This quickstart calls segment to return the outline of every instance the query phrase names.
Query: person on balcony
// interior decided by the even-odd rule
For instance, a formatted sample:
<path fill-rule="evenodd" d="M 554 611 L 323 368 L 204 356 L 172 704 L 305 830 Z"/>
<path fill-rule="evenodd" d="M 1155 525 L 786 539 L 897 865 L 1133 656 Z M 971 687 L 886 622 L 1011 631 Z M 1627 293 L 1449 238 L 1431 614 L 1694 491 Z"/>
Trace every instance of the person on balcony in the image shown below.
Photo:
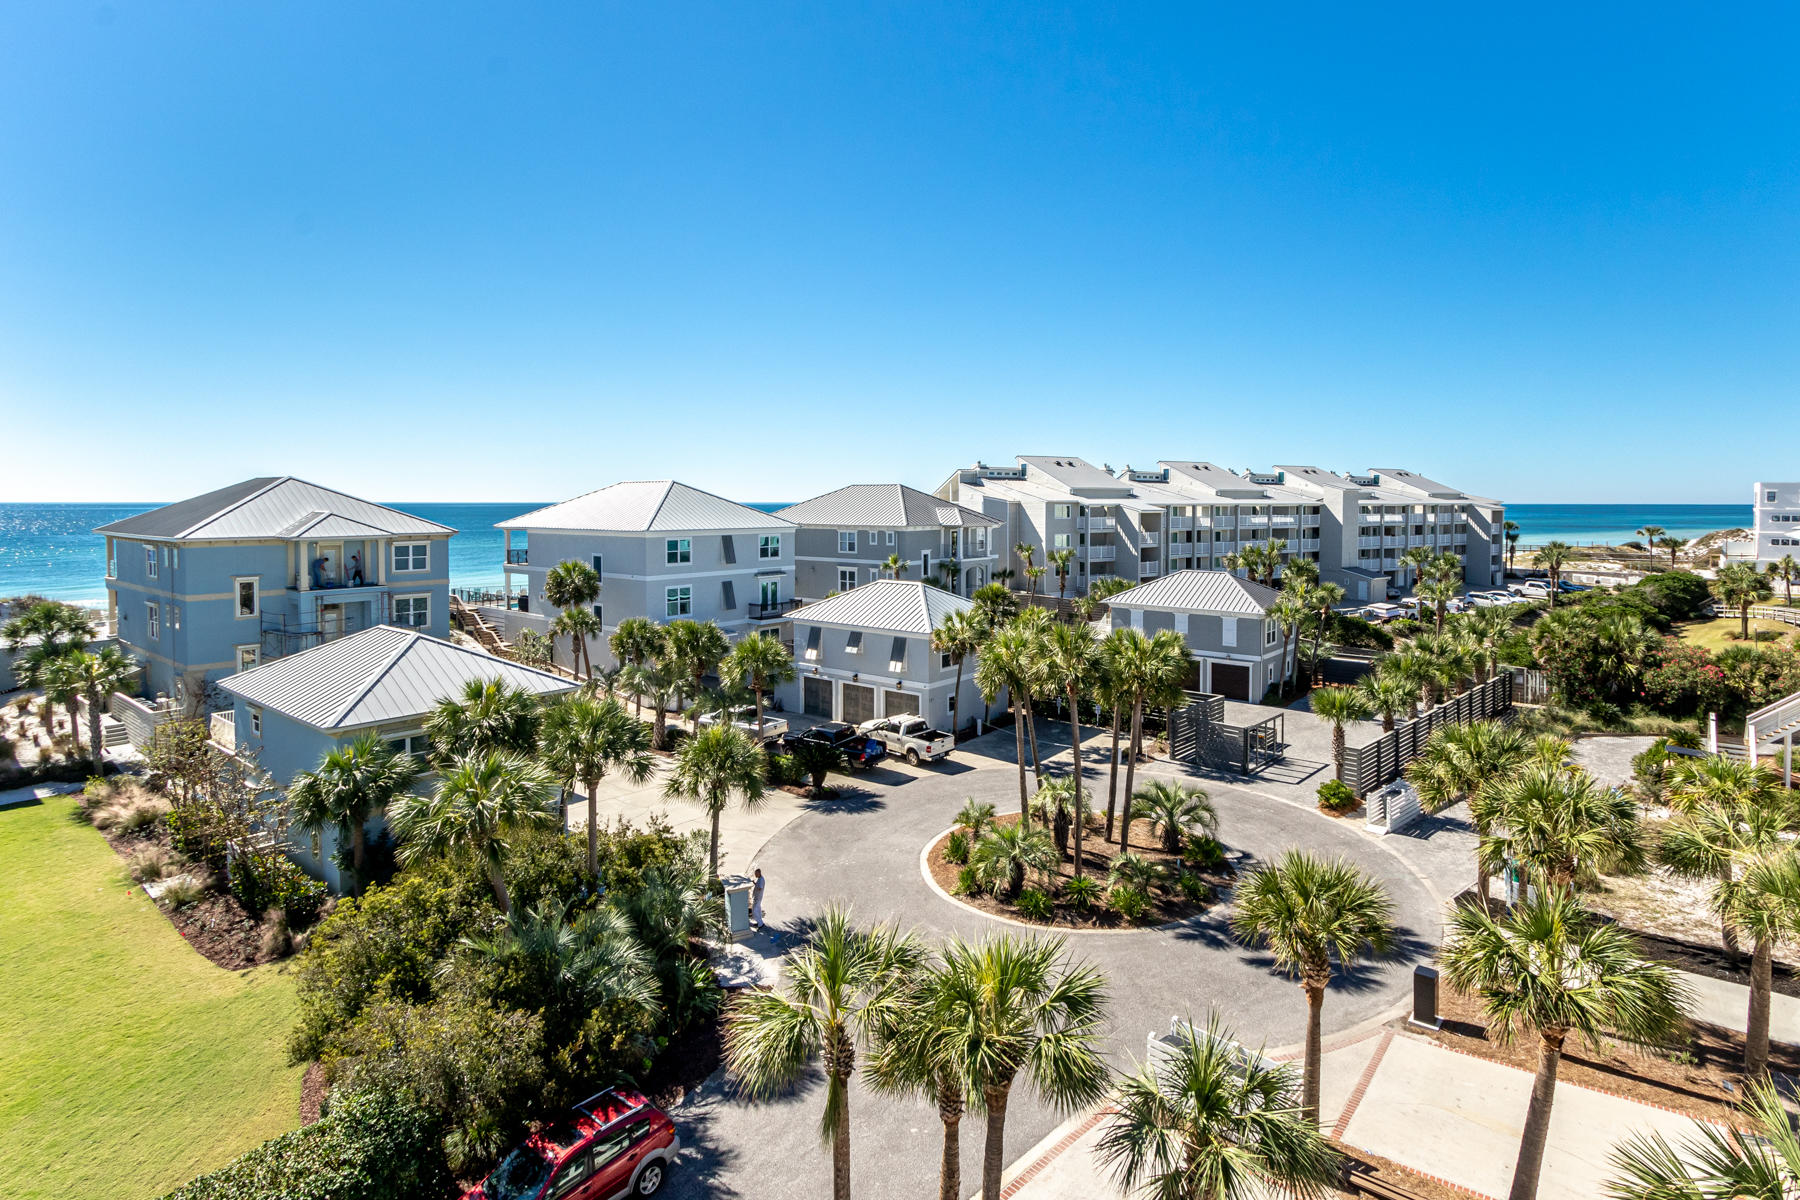
<path fill-rule="evenodd" d="M 315 589 L 325 588 L 325 573 L 329 568 L 330 556 L 321 556 L 311 562 L 311 572 L 312 584 Z"/>
<path fill-rule="evenodd" d="M 360 556 L 354 553 L 349 560 L 349 587 L 360 587 L 364 585 L 364 578 L 360 562 Z"/>

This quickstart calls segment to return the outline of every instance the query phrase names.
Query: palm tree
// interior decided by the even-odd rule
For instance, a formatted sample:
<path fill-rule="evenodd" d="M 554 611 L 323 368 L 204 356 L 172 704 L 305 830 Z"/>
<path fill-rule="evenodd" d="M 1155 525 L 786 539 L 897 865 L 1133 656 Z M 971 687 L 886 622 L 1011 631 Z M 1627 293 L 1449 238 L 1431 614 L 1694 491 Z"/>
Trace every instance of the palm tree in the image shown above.
<path fill-rule="evenodd" d="M 977 589 L 971 598 L 973 606 L 969 613 L 976 621 L 985 636 L 1001 628 L 1019 612 L 1019 604 L 1013 593 L 1001 583 L 994 582 Z"/>
<path fill-rule="evenodd" d="M 1037 552 L 1037 546 L 1023 540 L 1015 544 L 1014 553 L 1023 563 L 1023 572 L 1031 584 L 1032 596 L 1036 596 L 1036 584 L 1042 573 L 1041 568 L 1037 569 L 1037 574 L 1033 574 L 1034 566 L 1034 559 Z"/>
<path fill-rule="evenodd" d="M 821 1134 L 832 1147 L 833 1200 L 847 1200 L 850 1195 L 849 1087 L 857 1050 L 891 1022 L 893 1011 L 908 996 L 907 982 L 918 970 L 924 956 L 915 938 L 885 926 L 866 931 L 853 928 L 848 911 L 834 906 L 823 914 L 805 945 L 785 957 L 783 986 L 777 991 L 746 990 L 727 1018 L 725 1042 L 726 1065 L 752 1095 L 767 1096 L 795 1082 L 813 1059 L 821 1059 L 827 1083 Z"/>
<path fill-rule="evenodd" d="M 1671 570 L 1677 569 L 1678 564 L 1677 557 L 1680 551 L 1686 547 L 1688 540 L 1671 535 L 1662 537 L 1659 543 L 1661 547 L 1668 550 L 1671 556 Z"/>
<path fill-rule="evenodd" d="M 431 743 L 433 757 L 443 761 L 500 751 L 529 757 L 536 750 L 541 711 L 535 697 L 521 689 L 510 687 L 497 677 L 490 680 L 467 680 L 459 698 L 445 698 L 436 703 L 424 719 L 424 730 Z"/>
<path fill-rule="evenodd" d="M 1009 624 L 992 637 L 979 657 L 975 672 L 975 681 L 986 702 L 991 704 L 1002 694 L 1008 695 L 1014 718 L 1015 744 L 1021 818 L 1021 823 L 1029 823 L 1029 798 L 1026 779 L 1026 727 L 1029 720 L 1029 708 L 1037 670 L 1033 637 L 1029 631 L 1015 624 Z"/>
<path fill-rule="evenodd" d="M 523 906 L 510 912 L 497 932 L 462 937 L 459 944 L 529 996 L 532 1007 L 548 1019 L 572 1023 L 582 1021 L 597 1010 L 635 1014 L 649 1022 L 662 1017 L 652 956 L 625 912 L 607 905 L 571 915 L 567 902 L 549 896 L 535 906 Z"/>
<path fill-rule="evenodd" d="M 1208 835 L 1216 835 L 1219 818 L 1206 792 L 1199 787 L 1155 779 L 1133 795 L 1128 819 L 1148 819 L 1155 828 L 1160 828 L 1163 850 L 1173 856 L 1181 852 L 1183 835 L 1198 830 Z M 1122 848 L 1129 844 L 1122 838 Z"/>
<path fill-rule="evenodd" d="M 1486 857 L 1478 847 L 1490 833 L 1497 807 L 1488 801 L 1494 791 L 1532 756 L 1532 743 L 1521 731 L 1492 720 L 1460 725 L 1448 725 L 1434 731 L 1416 757 L 1405 768 L 1405 777 L 1414 787 L 1426 812 L 1434 814 L 1460 801 L 1469 801 L 1471 820 L 1478 834 L 1476 895 L 1483 906 L 1488 902 L 1489 880 Z"/>
<path fill-rule="evenodd" d="M 1619 789 L 1604 787 L 1585 772 L 1539 762 L 1496 783 L 1491 795 L 1502 819 L 1480 839 L 1479 852 L 1490 875 L 1514 865 L 1535 887 L 1573 892 L 1578 884 L 1591 883 L 1602 873 L 1631 874 L 1641 872 L 1647 860 L 1638 825 L 1636 800 Z"/>
<path fill-rule="evenodd" d="M 21 614 L 10 619 L 0 631 L 13 658 L 12 670 L 17 684 L 22 687 L 43 688 L 50 703 L 64 703 L 68 710 L 71 730 L 79 746 L 78 719 L 71 697 L 80 691 L 80 685 L 65 671 L 58 680 L 58 665 L 68 655 L 84 649 L 94 636 L 93 625 L 78 608 L 58 602 L 45 600 L 33 604 Z M 53 690 L 61 694 L 52 697 Z"/>
<path fill-rule="evenodd" d="M 1121 646 L 1132 634 L 1142 638 L 1141 632 L 1124 627 L 1112 629 L 1100 645 L 1100 669 L 1092 691 L 1094 703 L 1109 714 L 1108 784 L 1104 840 L 1110 842 L 1117 813 L 1120 747 L 1125 725 L 1124 715 L 1128 699 L 1126 682 L 1118 668 L 1116 657 Z"/>
<path fill-rule="evenodd" d="M 716 623 L 683 619 L 670 622 L 665 627 L 665 662 L 675 673 L 686 675 L 689 682 L 688 689 L 684 689 L 684 699 L 689 695 L 698 696 L 704 690 L 703 677 L 717 668 L 729 651 L 728 639 Z"/>
<path fill-rule="evenodd" d="M 1784 586 L 1784 602 L 1789 606 L 1793 605 L 1792 587 L 1796 578 L 1800 578 L 1800 562 L 1797 562 L 1792 554 L 1786 554 L 1781 559 L 1767 564 L 1767 571 L 1772 580 L 1780 579 Z"/>
<path fill-rule="evenodd" d="M 667 719 L 671 706 L 678 704 L 687 678 L 661 663 L 651 663 L 643 666 L 631 668 L 628 685 L 640 702 L 648 701 L 652 708 L 652 748 L 659 751 L 667 749 L 668 739 Z"/>
<path fill-rule="evenodd" d="M 971 840 L 978 841 L 987 830 L 995 825 L 996 818 L 994 804 L 976 801 L 973 797 L 969 797 L 955 818 L 957 827 L 967 832 Z"/>
<path fill-rule="evenodd" d="M 1556 605 L 1559 591 L 1562 571 L 1572 554 L 1573 546 L 1559 540 L 1553 540 L 1545 543 L 1536 550 L 1532 557 L 1533 565 L 1546 570 L 1551 581 L 1550 602 L 1552 609 Z"/>
<path fill-rule="evenodd" d="M 665 786 L 665 795 L 701 803 L 710 816 L 710 868 L 713 879 L 719 875 L 720 818 L 735 793 L 746 808 L 757 808 L 765 798 L 767 763 L 766 755 L 744 732 L 724 723 L 708 727 L 685 741 L 677 752 L 675 767 Z"/>
<path fill-rule="evenodd" d="M 1021 1078 L 1050 1106 L 1064 1111 L 1098 1101 L 1106 1092 L 1108 1071 L 1100 1050 L 1107 998 L 1104 976 L 1093 967 L 1068 961 L 1060 939 L 1005 935 L 976 945 L 954 938 L 944 948 L 937 1019 L 950 1031 L 950 1043 L 941 1052 L 948 1060 L 966 1065 L 965 1086 L 983 1105 L 986 1123 L 981 1195 L 1000 1197 L 1005 1125 L 1010 1095 Z"/>
<path fill-rule="evenodd" d="M 1168 707 L 1178 702 L 1182 695 L 1181 686 L 1191 665 L 1185 638 L 1172 630 L 1160 631 L 1146 638 L 1140 630 L 1124 630 L 1118 642 L 1109 641 L 1106 665 L 1131 703 L 1131 714 L 1125 785 L 1128 809 L 1134 790 L 1136 764 L 1143 752 L 1143 717 L 1146 706 Z M 1121 848 L 1128 846 L 1128 836 L 1121 836 Z"/>
<path fill-rule="evenodd" d="M 1043 654 L 1042 665 L 1047 683 L 1064 694 L 1067 705 L 1073 757 L 1072 777 L 1074 781 L 1073 876 L 1079 879 L 1083 873 L 1083 846 L 1086 806 L 1083 799 L 1082 780 L 1083 773 L 1080 712 L 1081 693 L 1093 683 L 1101 669 L 1098 640 L 1092 627 L 1085 624 L 1059 624 L 1051 630 Z"/>
<path fill-rule="evenodd" d="M 561 610 L 548 628 L 553 641 L 558 636 L 568 636 L 571 647 L 571 674 L 579 678 L 592 676 L 592 665 L 588 647 L 589 639 L 602 636 L 603 628 L 600 618 L 587 607 L 572 607 Z"/>
<path fill-rule="evenodd" d="M 1789 822 L 1800 822 L 1800 814 L 1787 802 L 1775 773 L 1761 764 L 1714 755 L 1695 760 L 1680 760 L 1667 775 L 1664 797 L 1676 813 L 1691 815 L 1710 808 L 1721 810 L 1721 817 L 1730 821 L 1735 830 L 1740 814 L 1760 825 L 1773 824 L 1781 830 L 1797 827 Z M 1735 884 L 1735 857 L 1721 861 L 1715 879 L 1727 894 Z M 1732 922 L 1721 920 L 1721 941 L 1728 953 L 1736 957 L 1740 950 Z M 1773 844 L 1752 840 L 1752 855 L 1773 848 Z M 1720 845 L 1737 842 L 1735 836 Z"/>
<path fill-rule="evenodd" d="M 512 831 L 555 825 L 557 782 L 547 769 L 531 759 L 507 751 L 488 751 L 453 760 L 441 774 L 434 794 L 428 798 L 404 792 L 390 803 L 390 822 L 401 843 L 397 858 L 406 866 L 433 854 L 470 851 L 483 861 L 497 906 L 503 914 L 511 911 L 510 898 L 501 868 Z"/>
<path fill-rule="evenodd" d="M 1357 689 L 1345 686 L 1328 686 L 1315 689 L 1309 698 L 1313 714 L 1332 725 L 1332 747 L 1335 778 L 1342 783 L 1345 757 L 1345 727 L 1349 722 L 1368 718 L 1371 710 Z"/>
<path fill-rule="evenodd" d="M 409 791 L 420 774 L 421 765 L 411 754 L 396 754 L 372 731 L 328 752 L 315 770 L 299 772 L 286 791 L 295 824 L 318 835 L 328 826 L 336 828 L 340 839 L 349 841 L 352 865 L 359 892 L 366 881 L 366 823 Z"/>
<path fill-rule="evenodd" d="M 1741 635 L 1744 640 L 1750 639 L 1749 611 L 1752 606 L 1772 599 L 1773 589 L 1767 577 L 1757 570 L 1753 563 L 1737 562 L 1725 565 L 1717 571 L 1712 589 L 1722 602 L 1738 610 L 1741 621 Z"/>
<path fill-rule="evenodd" d="M 749 688 L 754 694 L 758 738 L 764 734 L 764 693 L 796 679 L 796 671 L 792 656 L 780 640 L 771 634 L 754 634 L 740 640 L 725 657 L 720 670 L 722 679 L 729 684 Z"/>
<path fill-rule="evenodd" d="M 97 770 L 103 756 L 101 716 L 107 698 L 130 682 L 138 673 L 138 664 L 118 649 L 110 646 L 95 652 L 84 650 L 69 651 L 56 661 L 58 673 L 66 673 L 63 682 L 74 687 L 87 702 L 90 756 Z"/>
<path fill-rule="evenodd" d="M 1354 686 L 1371 714 L 1381 717 L 1384 733 L 1393 733 L 1397 717 L 1412 719 L 1421 691 L 1416 683 L 1399 672 L 1383 672 L 1378 669 L 1359 677 Z"/>
<path fill-rule="evenodd" d="M 1648 524 L 1635 531 L 1635 536 L 1647 546 L 1653 547 L 1659 544 L 1661 539 L 1667 531 L 1663 527 L 1652 524 Z"/>
<path fill-rule="evenodd" d="M 609 642 L 609 647 L 615 659 L 641 670 L 665 652 L 666 640 L 663 627 L 642 616 L 633 616 L 620 621 Z M 637 689 L 632 687 L 636 712 L 641 715 L 642 698 Z"/>
<path fill-rule="evenodd" d="M 1292 1195 L 1298 1200 L 1323 1200 L 1339 1181 L 1339 1157 L 1299 1104 L 1292 1065 L 1271 1063 L 1259 1054 L 1244 1054 L 1214 1017 L 1202 1033 L 1187 1027 L 1167 1056 L 1121 1079 L 1112 1093 L 1112 1114 L 1095 1150 L 1126 1194 L 1154 1196 L 1159 1200 L 1256 1200 L 1269 1195 Z"/>
<path fill-rule="evenodd" d="M 598 574 L 590 564 L 576 560 L 564 560 L 547 570 L 544 582 L 544 598 L 560 611 L 559 618 L 571 611 L 578 610 L 592 617 L 591 607 L 600 594 L 602 584 Z M 579 673 L 586 662 L 586 637 L 591 632 L 583 627 L 582 637 L 571 645 L 572 671 Z M 552 628 L 555 633 L 570 634 L 575 627 L 586 623 L 563 623 L 559 630 L 554 622 Z M 598 634 L 598 619 L 592 621 L 592 634 Z"/>
<path fill-rule="evenodd" d="M 1067 580 L 1075 558 L 1075 551 L 1072 547 L 1051 551 L 1048 557 L 1055 571 L 1058 582 L 1058 596 L 1059 602 L 1065 598 Z"/>
<path fill-rule="evenodd" d="M 634 783 L 643 783 L 651 774 L 650 731 L 615 699 L 600 699 L 578 696 L 549 709 L 542 730 L 542 751 L 547 765 L 561 778 L 584 786 L 587 797 L 586 830 L 588 873 L 598 877 L 598 832 L 597 787 L 605 775 L 615 770 Z"/>
<path fill-rule="evenodd" d="M 1012 899 L 1021 892 L 1027 870 L 1055 872 L 1061 858 L 1049 832 L 1041 828 L 1017 824 L 997 824 L 977 841 L 971 851 L 970 861 L 977 883 L 990 893 Z"/>
<path fill-rule="evenodd" d="M 881 565 L 880 573 L 884 579 L 890 577 L 896 580 L 909 569 L 910 563 L 902 558 L 896 553 L 889 556 Z"/>
<path fill-rule="evenodd" d="M 1322 583 L 1310 589 L 1308 598 L 1316 617 L 1313 642 L 1314 684 L 1322 682 L 1322 661 L 1320 647 L 1333 610 L 1345 597 L 1345 591 L 1340 585 L 1333 583 Z"/>
<path fill-rule="evenodd" d="M 963 1039 L 948 985 L 951 976 L 935 963 L 917 972 L 901 1002 L 883 1009 L 884 1020 L 876 1028 L 875 1049 L 869 1060 L 867 1076 L 875 1088 L 885 1092 L 923 1096 L 936 1104 L 943 1131 L 940 1165 L 939 1200 L 962 1200 L 960 1126 L 970 1102 L 978 1099 L 970 1089 L 982 1048 Z"/>
<path fill-rule="evenodd" d="M 1515 562 L 1517 545 L 1521 535 L 1519 523 L 1507 519 L 1503 524 L 1503 535 L 1506 543 L 1507 563 L 1508 572 L 1512 570 Z"/>
<path fill-rule="evenodd" d="M 1668 966 L 1642 959 L 1634 939 L 1617 926 L 1595 922 L 1569 890 L 1541 891 L 1496 920 L 1480 907 L 1457 907 L 1452 914 L 1450 936 L 1439 957 L 1446 982 L 1453 988 L 1480 997 L 1493 1038 L 1504 1045 L 1522 1033 L 1538 1035 L 1539 1061 L 1510 1192 L 1510 1200 L 1535 1199 L 1549 1129 L 1557 1074 L 1566 1039 L 1576 1033 L 1596 1047 L 1605 1036 L 1643 1043 L 1670 1037 L 1682 1027 L 1687 993 Z"/>
<path fill-rule="evenodd" d="M 1038 788 L 1034 802 L 1034 809 L 1039 820 L 1050 830 L 1059 857 L 1067 851 L 1070 830 L 1076 815 L 1075 804 L 1076 800 L 1074 780 L 1070 775 L 1049 779 Z"/>
<path fill-rule="evenodd" d="M 1330 979 L 1333 958 L 1347 972 L 1364 953 L 1385 954 L 1392 945 L 1393 905 L 1384 887 L 1346 859 L 1327 861 L 1302 851 L 1289 850 L 1272 866 L 1257 868 L 1235 891 L 1232 929 L 1241 940 L 1268 948 L 1280 968 L 1299 977 L 1308 1007 L 1302 1101 L 1306 1115 L 1316 1126 L 1319 1113 L 1322 1004 Z"/>
<path fill-rule="evenodd" d="M 1442 632 L 1449 603 L 1462 592 L 1460 585 L 1455 581 L 1438 578 L 1428 578 L 1421 581 L 1415 590 L 1416 596 L 1431 607 L 1434 613 L 1434 627 L 1436 632 Z"/>
<path fill-rule="evenodd" d="M 1268 610 L 1268 617 L 1277 623 L 1282 633 L 1281 677 L 1279 695 L 1285 699 L 1294 673 L 1294 659 L 1290 657 L 1289 650 L 1294 637 L 1310 612 L 1309 594 L 1304 583 L 1284 588 L 1281 594 Z"/>
<path fill-rule="evenodd" d="M 952 696 L 952 732 L 953 738 L 964 723 L 964 714 L 960 701 L 965 662 L 976 655 L 984 639 L 984 633 L 979 619 L 970 611 L 948 613 L 931 634 L 931 646 L 934 651 L 949 655 L 956 668 L 956 679 Z"/>
<path fill-rule="evenodd" d="M 1800 1194 L 1800 1142 L 1779 1088 L 1767 1079 L 1750 1082 L 1740 1108 L 1750 1127 L 1740 1122 L 1722 1126 L 1696 1119 L 1693 1136 L 1677 1149 L 1660 1134 L 1638 1135 L 1615 1150 L 1611 1161 L 1617 1176 L 1606 1185 L 1606 1195 L 1615 1200 L 1780 1200 Z"/>

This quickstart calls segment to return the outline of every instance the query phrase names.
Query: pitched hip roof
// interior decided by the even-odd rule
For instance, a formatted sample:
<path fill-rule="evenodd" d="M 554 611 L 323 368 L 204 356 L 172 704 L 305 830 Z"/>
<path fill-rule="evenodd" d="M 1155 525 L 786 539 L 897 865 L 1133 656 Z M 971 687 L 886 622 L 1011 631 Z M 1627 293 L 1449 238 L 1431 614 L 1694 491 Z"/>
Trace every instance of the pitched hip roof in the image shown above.
<path fill-rule="evenodd" d="M 389 626 L 377 626 L 219 680 L 223 691 L 321 730 L 345 730 L 425 716 L 439 700 L 458 697 L 468 681 L 499 679 L 508 685 L 541 695 L 572 691 L 572 681 L 413 630 Z"/>
<path fill-rule="evenodd" d="M 748 529 L 775 529 L 793 526 L 791 521 L 671 480 L 622 482 L 498 523 L 495 528 L 515 530 L 553 530 L 630 532 Z"/>
<path fill-rule="evenodd" d="M 369 502 L 292 477 L 259 477 L 104 525 L 95 533 L 172 540 L 250 540 L 323 536 L 344 537 L 450 535 L 456 530 L 392 508 Z"/>
<path fill-rule="evenodd" d="M 1264 616 L 1278 597 L 1277 590 L 1224 571 L 1190 569 L 1176 572 L 1109 597 L 1107 603 L 1116 607 L 1162 609 L 1232 615 Z"/>
<path fill-rule="evenodd" d="M 882 580 L 861 586 L 795 610 L 790 616 L 793 621 L 825 624 L 901 634 L 930 635 L 951 612 L 966 612 L 974 606 L 970 600 L 920 581 Z"/>
<path fill-rule="evenodd" d="M 780 510 L 777 514 L 799 525 L 845 528 L 912 528 L 925 527 L 998 526 L 998 520 L 902 484 L 888 483 L 850 485 Z"/>

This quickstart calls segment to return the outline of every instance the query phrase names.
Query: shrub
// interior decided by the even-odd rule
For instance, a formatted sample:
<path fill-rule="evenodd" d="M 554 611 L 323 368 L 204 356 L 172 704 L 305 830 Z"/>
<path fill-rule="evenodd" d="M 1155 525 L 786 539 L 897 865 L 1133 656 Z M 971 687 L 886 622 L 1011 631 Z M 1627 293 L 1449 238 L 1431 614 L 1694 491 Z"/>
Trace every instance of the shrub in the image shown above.
<path fill-rule="evenodd" d="M 1395 638 L 1388 631 L 1361 618 L 1333 612 L 1326 640 L 1339 645 L 1385 651 L 1392 650 Z"/>
<path fill-rule="evenodd" d="M 1107 894 L 1108 906 L 1123 919 L 1134 923 L 1142 920 L 1149 908 L 1151 902 L 1146 892 L 1138 887 L 1126 884 L 1119 884 L 1112 887 Z"/>
<path fill-rule="evenodd" d="M 1632 761 L 1633 775 L 1640 798 L 1649 804 L 1658 804 L 1662 802 L 1665 785 L 1672 758 L 1667 748 L 1667 739 L 1659 739 L 1649 747 L 1635 756 Z"/>
<path fill-rule="evenodd" d="M 292 927 L 305 927 L 317 919 L 329 893 L 325 885 L 309 876 L 294 862 L 278 851 L 271 850 L 248 855 L 238 855 L 231 858 L 228 878 L 231 892 L 248 911 L 260 912 L 270 908 L 282 909 Z"/>
<path fill-rule="evenodd" d="M 955 830 L 947 837 L 945 849 L 945 858 L 947 862 L 960 865 L 967 863 L 970 851 L 969 836 L 967 832 L 962 830 Z"/>
<path fill-rule="evenodd" d="M 1182 857 L 1189 863 L 1203 870 L 1217 871 L 1225 865 L 1226 859 L 1224 848 L 1215 837 L 1205 834 L 1187 836 Z"/>
<path fill-rule="evenodd" d="M 284 913 L 278 909 L 272 909 L 265 913 L 260 933 L 260 954 L 266 961 L 284 957 L 293 949 L 293 941 L 289 925 Z"/>
<path fill-rule="evenodd" d="M 1212 900 L 1215 890 L 1197 874 L 1191 871 L 1183 871 L 1177 876 L 1176 887 L 1183 898 L 1194 904 Z"/>
<path fill-rule="evenodd" d="M 127 871 L 134 882 L 141 883 L 160 880 L 179 873 L 185 865 L 178 855 L 161 845 L 154 843 L 137 848 L 127 860 Z"/>
<path fill-rule="evenodd" d="M 975 895 L 983 890 L 973 867 L 963 866 L 958 873 L 957 879 L 952 892 L 957 895 Z"/>
<path fill-rule="evenodd" d="M 1070 879 L 1063 884 L 1062 897 L 1075 908 L 1085 911 L 1091 908 L 1097 902 L 1102 890 L 1100 884 L 1091 876 Z"/>
<path fill-rule="evenodd" d="M 227 823 L 224 813 L 216 806 L 200 801 L 190 801 L 171 811 L 168 816 L 168 825 L 172 844 L 188 859 L 208 865 L 216 871 L 224 871 L 227 863 Z"/>
<path fill-rule="evenodd" d="M 670 868 L 682 862 L 693 853 L 694 841 L 676 832 L 661 814 L 653 814 L 641 826 L 635 826 L 621 818 L 614 825 L 600 829 L 600 849 L 601 883 L 605 891 L 633 893 L 642 888 L 646 871 L 653 867 Z"/>
<path fill-rule="evenodd" d="M 1049 920 L 1054 908 L 1051 897 L 1041 890 L 1033 888 L 1026 888 L 1021 891 L 1016 901 L 1016 906 L 1021 915 L 1033 920 Z"/>
<path fill-rule="evenodd" d="M 322 1121 L 267 1141 L 219 1170 L 200 1177 L 168 1195 L 164 1200 L 408 1200 L 447 1193 L 453 1184 L 441 1148 L 441 1121 L 433 1114 L 393 1092 L 334 1092 L 329 1111 Z"/>
<path fill-rule="evenodd" d="M 158 900 L 172 909 L 178 909 L 189 906 L 202 898 L 211 888 L 210 879 L 199 873 L 189 873 L 171 880 L 161 891 Z"/>
<path fill-rule="evenodd" d="M 775 786 L 805 786 L 808 782 L 807 774 L 792 754 L 769 754 L 766 773 L 768 782 Z"/>
<path fill-rule="evenodd" d="M 1334 813 L 1343 813 L 1353 810 L 1358 803 L 1354 792 L 1347 784 L 1335 779 L 1329 779 L 1317 788 L 1318 806 L 1323 810 Z"/>

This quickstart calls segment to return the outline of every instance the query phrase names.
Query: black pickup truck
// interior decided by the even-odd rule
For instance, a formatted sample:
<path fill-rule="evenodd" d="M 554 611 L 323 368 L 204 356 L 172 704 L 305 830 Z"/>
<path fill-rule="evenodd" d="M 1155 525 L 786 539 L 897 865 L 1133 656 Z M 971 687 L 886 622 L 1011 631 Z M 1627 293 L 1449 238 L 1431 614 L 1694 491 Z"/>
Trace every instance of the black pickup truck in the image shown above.
<path fill-rule="evenodd" d="M 791 749 L 796 743 L 807 742 L 826 745 L 839 750 L 850 770 L 867 770 L 886 756 L 886 750 L 880 741 L 847 724 L 834 722 L 819 725 L 804 731 L 787 733 L 779 740 L 783 751 Z"/>

